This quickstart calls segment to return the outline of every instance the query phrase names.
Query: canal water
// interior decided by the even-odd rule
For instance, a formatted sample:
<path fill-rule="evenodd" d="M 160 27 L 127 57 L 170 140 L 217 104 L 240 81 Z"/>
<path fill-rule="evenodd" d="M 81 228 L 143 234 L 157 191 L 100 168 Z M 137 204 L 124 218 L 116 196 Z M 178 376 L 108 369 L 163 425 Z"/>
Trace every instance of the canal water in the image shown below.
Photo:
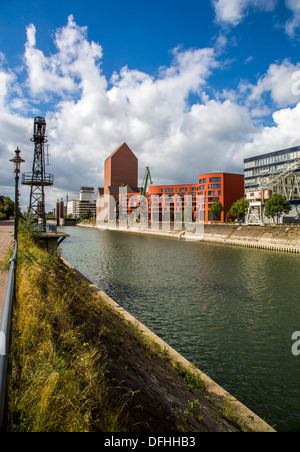
<path fill-rule="evenodd" d="M 299 283 L 300 255 L 204 243 L 200 243 L 115 231 L 102 231 L 95 229 L 76 227 L 66 227 L 61 229 L 71 235 L 61 245 L 62 256 L 135 317 L 191 362 L 195 364 L 210 377 L 278 431 L 300 431 L 300 357 L 292 354 L 292 334 L 300 329 Z"/>

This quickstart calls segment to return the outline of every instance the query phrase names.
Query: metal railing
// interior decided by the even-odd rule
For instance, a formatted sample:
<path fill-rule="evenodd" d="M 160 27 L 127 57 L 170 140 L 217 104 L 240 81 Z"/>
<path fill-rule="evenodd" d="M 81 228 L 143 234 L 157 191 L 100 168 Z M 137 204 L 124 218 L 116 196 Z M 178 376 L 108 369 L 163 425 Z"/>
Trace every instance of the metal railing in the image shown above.
<path fill-rule="evenodd" d="M 23 173 L 22 176 L 22 183 L 23 185 L 44 186 L 49 186 L 53 185 L 54 180 L 54 176 L 55 175 L 46 173 L 41 178 L 41 174 L 29 173 Z"/>
<path fill-rule="evenodd" d="M 0 330 L 0 432 L 4 432 L 8 430 L 8 391 L 9 369 L 9 360 L 11 341 L 11 329 L 13 305 L 15 297 L 15 273 L 17 253 L 17 241 L 14 239 L 14 253 L 12 258 L 10 261 L 10 266 L 8 279 L 2 314 Z"/>

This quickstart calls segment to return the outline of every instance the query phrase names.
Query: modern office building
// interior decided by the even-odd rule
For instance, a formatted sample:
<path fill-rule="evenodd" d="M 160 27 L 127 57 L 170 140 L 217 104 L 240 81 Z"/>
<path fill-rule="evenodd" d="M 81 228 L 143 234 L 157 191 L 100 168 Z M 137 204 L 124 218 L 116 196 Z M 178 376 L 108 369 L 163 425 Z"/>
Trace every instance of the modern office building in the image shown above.
<path fill-rule="evenodd" d="M 209 173 L 198 176 L 198 184 L 150 186 L 148 192 L 149 204 L 152 213 L 160 213 L 162 221 L 170 208 L 174 213 L 174 219 L 180 220 L 182 209 L 182 204 L 186 196 L 188 196 L 188 206 L 191 210 L 192 219 L 205 222 L 216 221 L 210 210 L 212 205 L 218 200 L 225 208 L 217 222 L 225 222 L 228 217 L 228 213 L 233 203 L 244 196 L 244 175 L 227 173 Z"/>
<path fill-rule="evenodd" d="M 244 160 L 244 165 L 245 197 L 253 204 L 263 202 L 273 193 L 277 193 L 281 194 L 287 198 L 294 208 L 288 216 L 290 218 L 295 218 L 299 217 L 300 207 L 300 146 L 273 152 L 248 158 Z"/>
<path fill-rule="evenodd" d="M 233 203 L 244 196 L 244 179 L 243 175 L 226 173 L 210 173 L 199 175 L 197 184 L 186 184 L 166 185 L 150 186 L 146 195 L 148 204 L 148 219 L 158 221 L 169 221 L 170 219 L 176 221 L 181 221 L 183 217 L 183 210 L 189 221 L 193 221 L 208 222 L 212 221 L 225 222 L 228 217 L 228 213 Z M 140 204 L 140 195 L 137 193 L 129 193 L 123 200 L 122 211 L 130 215 Z M 211 207 L 217 200 L 223 205 L 224 210 L 217 220 L 210 211 Z"/>
<path fill-rule="evenodd" d="M 91 216 L 95 218 L 96 212 L 96 205 L 94 187 L 81 187 L 79 197 L 67 202 L 67 215 L 71 215 L 75 218 L 78 218 L 89 210 L 91 212 Z"/>

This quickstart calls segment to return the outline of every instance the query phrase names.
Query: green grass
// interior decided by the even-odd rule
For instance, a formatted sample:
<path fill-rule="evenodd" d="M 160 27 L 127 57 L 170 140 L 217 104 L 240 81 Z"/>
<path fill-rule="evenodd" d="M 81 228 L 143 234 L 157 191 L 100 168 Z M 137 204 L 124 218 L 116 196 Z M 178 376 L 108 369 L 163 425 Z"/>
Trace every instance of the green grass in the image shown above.
<path fill-rule="evenodd" d="M 89 322 L 92 316 L 102 317 L 105 313 L 94 294 L 90 291 L 86 282 L 79 281 L 73 273 L 62 264 L 58 256 L 53 257 L 39 248 L 27 237 L 20 235 L 17 272 L 17 302 L 14 315 L 12 376 L 10 386 L 10 431 L 21 432 L 61 431 L 66 432 L 95 431 L 122 431 L 122 412 L 126 400 L 114 400 L 106 381 L 99 337 L 89 337 Z"/>

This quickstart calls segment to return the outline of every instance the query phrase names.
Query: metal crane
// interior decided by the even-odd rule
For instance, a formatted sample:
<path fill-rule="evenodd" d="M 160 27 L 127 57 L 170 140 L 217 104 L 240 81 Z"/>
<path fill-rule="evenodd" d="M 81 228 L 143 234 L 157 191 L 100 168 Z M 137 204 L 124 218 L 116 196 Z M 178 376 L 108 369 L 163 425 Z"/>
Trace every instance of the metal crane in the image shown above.
<path fill-rule="evenodd" d="M 285 197 L 290 201 L 292 196 L 294 185 L 296 185 L 299 196 L 300 197 L 299 183 L 296 172 L 300 167 L 300 159 L 296 159 L 281 172 L 273 177 L 260 177 L 259 180 L 260 187 L 255 191 L 250 191 L 246 194 L 249 205 L 248 213 L 246 219 L 246 224 L 255 224 L 264 225 L 264 206 L 267 199 L 269 199 L 272 189 L 277 186 L 282 185 L 284 190 Z M 292 175 L 294 175 L 294 178 L 291 190 L 288 192 L 286 183 L 286 179 Z"/>
<path fill-rule="evenodd" d="M 151 177 L 150 171 L 149 167 L 146 167 L 146 169 L 142 185 L 140 189 L 140 198 L 141 200 L 142 196 L 146 196 L 147 187 L 148 183 L 149 180 L 150 184 L 153 184 Z"/>
<path fill-rule="evenodd" d="M 33 138 L 29 139 L 34 143 L 34 154 L 32 172 L 30 173 L 24 173 L 22 176 L 22 184 L 27 185 L 31 187 L 30 196 L 29 213 L 33 215 L 37 220 L 43 232 L 46 230 L 45 201 L 44 187 L 53 186 L 54 175 L 45 173 L 45 159 L 44 144 L 47 143 L 46 134 L 46 122 L 44 117 L 35 117 L 34 122 L 34 131 Z"/>

